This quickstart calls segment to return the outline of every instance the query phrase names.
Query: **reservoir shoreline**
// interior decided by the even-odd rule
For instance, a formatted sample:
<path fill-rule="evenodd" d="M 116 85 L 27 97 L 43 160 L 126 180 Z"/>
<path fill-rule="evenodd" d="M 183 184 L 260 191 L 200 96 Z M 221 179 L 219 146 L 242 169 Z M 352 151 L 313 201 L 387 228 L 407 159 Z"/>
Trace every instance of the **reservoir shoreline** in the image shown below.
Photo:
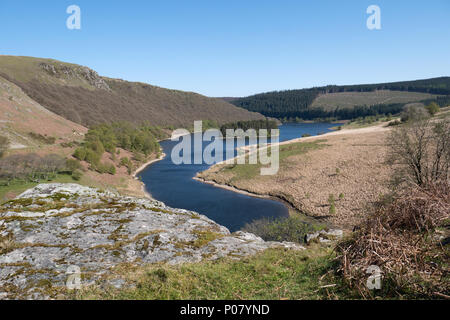
<path fill-rule="evenodd" d="M 203 214 L 220 224 L 225 226 L 232 231 L 240 230 L 246 224 L 262 218 L 270 218 L 287 217 L 295 213 L 299 213 L 307 219 L 311 218 L 299 210 L 287 199 L 276 195 L 255 193 L 204 179 L 199 175 L 218 164 L 209 165 L 205 163 L 199 164 L 183 164 L 176 167 L 167 156 L 156 159 L 141 166 L 135 173 L 136 178 L 143 182 L 142 187 L 151 198 L 161 201 L 169 206 L 195 211 Z M 317 124 L 304 124 L 284 125 L 280 127 L 280 139 L 282 143 L 297 139 L 306 133 L 313 135 L 318 135 L 324 132 L 330 131 L 334 124 L 328 123 L 321 123 Z M 161 146 L 168 156 L 178 142 L 165 139 Z M 204 141 L 203 148 L 207 147 L 210 142 Z M 311 223 L 320 222 L 320 220 L 312 219 Z M 229 151 L 229 147 L 224 148 L 224 152 Z M 239 156 L 235 150 L 235 157 Z"/>

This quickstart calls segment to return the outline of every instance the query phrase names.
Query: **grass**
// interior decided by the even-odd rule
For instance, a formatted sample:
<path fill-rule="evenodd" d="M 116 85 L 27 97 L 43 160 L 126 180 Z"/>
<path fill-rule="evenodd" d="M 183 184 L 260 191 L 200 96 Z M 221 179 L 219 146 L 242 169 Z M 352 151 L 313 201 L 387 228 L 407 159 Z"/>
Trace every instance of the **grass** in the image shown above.
<path fill-rule="evenodd" d="M 102 78 L 96 79 L 105 81 L 112 91 L 98 89 L 88 81 L 79 66 L 54 60 L 26 57 L 0 56 L 0 76 L 6 78 L 21 88 L 31 99 L 36 100 L 47 109 L 73 122 L 87 126 L 95 124 L 108 122 L 127 121 L 138 123 L 149 121 L 154 125 L 182 127 L 191 126 L 195 120 L 214 120 L 220 124 L 242 120 L 254 120 L 263 119 L 262 115 L 251 113 L 244 109 L 238 108 L 220 99 L 210 98 L 194 93 L 166 89 L 145 84 Z M 41 63 L 52 65 L 59 71 L 57 77 L 41 68 Z M 72 71 L 66 75 L 67 70 Z"/>
<path fill-rule="evenodd" d="M 397 117 L 377 116 L 376 116 L 371 116 L 373 117 L 368 117 L 360 119 L 356 119 L 352 121 L 350 121 L 341 126 L 341 129 L 356 129 L 369 127 L 378 125 L 387 122 L 398 120 L 401 118 Z M 367 118 L 372 118 L 370 119 Z M 334 128 L 335 129 L 338 127 Z"/>
<path fill-rule="evenodd" d="M 63 66 L 67 68 L 76 68 L 80 67 L 74 64 L 61 62 L 51 59 L 14 56 L 0 56 L 0 72 L 4 73 L 10 76 L 13 76 L 15 80 L 22 81 L 31 81 L 38 73 L 40 76 L 40 81 L 43 81 L 47 83 L 57 83 L 61 80 L 48 74 L 40 67 L 40 63 L 45 63 L 55 65 L 59 67 Z M 93 87 L 87 84 L 87 82 L 77 78 L 66 76 L 66 82 L 68 81 L 70 85 L 77 86 L 81 86 L 92 89 Z"/>
<path fill-rule="evenodd" d="M 329 270 L 331 270 L 334 256 L 330 249 L 316 247 L 303 251 L 296 251 L 280 249 L 270 249 L 254 256 L 237 261 L 228 258 L 217 261 L 211 261 L 177 266 L 157 265 L 136 268 L 131 272 L 125 269 L 129 282 L 135 286 L 127 289 L 121 289 L 109 288 L 105 289 L 93 288 L 87 289 L 70 298 L 83 299 L 107 299 L 168 300 L 174 299 L 203 300 L 230 299 L 234 300 L 251 299 L 267 299 L 271 300 L 284 299 L 316 299 L 347 298 L 353 296 Z M 327 285 L 332 287 L 320 288 Z"/>
<path fill-rule="evenodd" d="M 30 182 L 25 182 L 21 180 L 14 180 L 8 185 L 0 185 L 0 203 L 6 201 L 11 200 L 25 191 L 38 185 L 40 183 Z M 75 181 L 71 175 L 65 174 L 58 174 L 55 178 L 50 181 L 41 181 L 41 183 L 68 183 L 87 184 L 87 180 L 82 177 L 81 181 Z"/>
<path fill-rule="evenodd" d="M 437 96 L 432 94 L 413 92 L 401 91 L 379 90 L 380 91 L 366 92 L 347 92 L 335 93 L 319 95 L 314 101 L 311 107 L 316 108 L 322 107 L 326 110 L 333 110 L 337 107 L 342 108 L 352 108 L 359 105 L 367 105 L 388 104 L 399 103 L 418 102 L 423 100 L 435 98 Z"/>
<path fill-rule="evenodd" d="M 282 166 L 286 159 L 290 157 L 304 154 L 310 151 L 326 147 L 327 146 L 323 143 L 327 141 L 323 139 L 311 142 L 306 142 L 294 143 L 286 145 L 281 145 L 279 151 L 280 166 Z M 223 173 L 231 173 L 233 176 L 232 181 L 251 179 L 256 177 L 260 175 L 261 164 L 235 164 L 223 167 Z M 269 148 L 268 155 L 272 154 L 271 153 Z M 248 163 L 248 155 L 246 158 Z"/>

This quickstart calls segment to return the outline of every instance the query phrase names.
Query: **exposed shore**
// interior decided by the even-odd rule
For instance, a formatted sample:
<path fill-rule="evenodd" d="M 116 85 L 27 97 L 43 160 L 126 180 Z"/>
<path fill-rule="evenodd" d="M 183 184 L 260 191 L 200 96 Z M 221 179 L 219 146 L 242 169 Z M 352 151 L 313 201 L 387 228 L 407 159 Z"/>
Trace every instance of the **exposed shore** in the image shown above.
<path fill-rule="evenodd" d="M 384 138 L 389 129 L 383 124 L 364 128 L 338 130 L 321 135 L 294 139 L 278 143 L 280 146 L 294 143 L 318 140 L 327 140 L 324 144 L 331 145 L 319 150 L 313 150 L 302 156 L 291 157 L 286 169 L 282 165 L 279 172 L 276 176 L 266 177 L 259 176 L 246 179 L 242 179 L 234 174 L 232 170 L 226 170 L 226 162 L 219 163 L 202 172 L 198 173 L 194 179 L 225 189 L 251 196 L 275 199 L 282 202 L 312 218 L 320 219 L 341 227 L 349 227 L 355 220 L 363 208 L 363 202 L 375 200 L 385 191 L 383 184 L 389 175 L 389 169 L 383 164 L 385 151 Z M 335 195 L 337 212 L 334 216 L 330 216 L 328 199 L 331 193 Z"/>
<path fill-rule="evenodd" d="M 192 178 L 192 179 L 200 182 L 212 185 L 212 186 L 231 191 L 245 195 L 253 197 L 258 198 L 270 199 L 279 201 L 280 199 L 278 198 L 263 194 L 258 194 L 249 192 L 229 185 L 216 183 L 215 181 L 207 180 L 197 176 L 196 176 Z"/>
<path fill-rule="evenodd" d="M 137 175 L 144 170 L 150 165 L 156 162 L 163 160 L 166 156 L 165 152 L 164 154 L 163 152 L 158 158 L 151 160 L 147 162 L 142 165 L 137 169 L 135 171 L 132 175 L 132 178 L 138 181 L 140 181 L 139 182 L 141 189 L 142 192 L 146 198 L 153 199 L 152 195 L 146 190 L 145 185 L 143 182 L 138 179 Z"/>

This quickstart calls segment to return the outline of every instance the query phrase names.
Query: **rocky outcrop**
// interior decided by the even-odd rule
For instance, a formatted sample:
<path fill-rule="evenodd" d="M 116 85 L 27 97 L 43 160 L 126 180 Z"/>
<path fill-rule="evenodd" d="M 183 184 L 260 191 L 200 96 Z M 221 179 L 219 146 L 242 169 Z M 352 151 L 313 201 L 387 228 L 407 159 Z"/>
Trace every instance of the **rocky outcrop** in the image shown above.
<path fill-rule="evenodd" d="M 120 196 L 111 191 L 103 191 L 74 184 L 43 184 L 27 191 L 17 198 L 4 204 L 0 210 L 0 298 L 54 298 L 55 288 L 64 288 L 69 274 L 76 270 L 80 270 L 83 285 L 91 284 L 102 281 L 117 268 L 124 265 L 140 265 L 150 263 L 162 263 L 175 264 L 227 257 L 237 259 L 274 247 L 302 250 L 302 246 L 292 243 L 266 242 L 251 233 L 238 232 L 231 234 L 228 229 L 197 213 L 181 209 L 170 208 L 158 201 Z M 122 285 L 122 279 L 115 279 L 114 285 Z"/>
<path fill-rule="evenodd" d="M 313 233 L 307 234 L 304 239 L 304 242 L 308 244 L 312 242 L 317 241 L 321 243 L 329 244 L 333 242 L 333 240 L 337 240 L 342 239 L 342 238 L 344 234 L 343 230 L 339 229 L 325 229 L 323 230 L 317 231 Z"/>
<path fill-rule="evenodd" d="M 52 64 L 42 62 L 44 63 L 40 63 L 40 67 L 45 70 L 49 74 L 59 78 L 78 79 L 87 81 L 89 84 L 97 89 L 101 89 L 109 91 L 111 90 L 110 88 L 103 78 L 99 76 L 97 72 L 87 67 L 83 66 L 69 66 L 65 64 Z"/>

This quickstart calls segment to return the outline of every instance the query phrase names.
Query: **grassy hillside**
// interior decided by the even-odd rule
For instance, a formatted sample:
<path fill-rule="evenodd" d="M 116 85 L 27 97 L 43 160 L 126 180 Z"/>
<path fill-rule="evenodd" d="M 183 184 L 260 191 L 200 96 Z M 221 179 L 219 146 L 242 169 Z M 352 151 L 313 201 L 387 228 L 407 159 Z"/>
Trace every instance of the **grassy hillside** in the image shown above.
<path fill-rule="evenodd" d="M 373 106 L 371 105 L 394 104 L 401 104 L 424 101 L 430 99 L 434 99 L 438 96 L 425 93 L 402 91 L 378 90 L 380 91 L 366 92 L 344 92 L 325 94 L 320 94 L 314 101 L 311 106 L 311 108 L 322 108 L 327 111 L 331 111 L 337 108 L 352 108 L 356 106 L 366 105 Z"/>
<path fill-rule="evenodd" d="M 28 96 L 49 110 L 73 122 L 87 126 L 98 123 L 122 120 L 138 123 L 147 121 L 154 125 L 169 126 L 192 125 L 194 120 L 214 120 L 221 124 L 241 120 L 252 120 L 263 119 L 262 115 L 250 112 L 219 99 L 210 98 L 194 93 L 165 89 L 142 83 L 137 83 L 101 77 L 94 71 L 86 67 L 45 59 L 25 57 L 0 56 L 0 76 L 20 87 Z"/>
<path fill-rule="evenodd" d="M 269 117 L 284 118 L 293 118 L 297 117 L 308 120 L 323 118 L 349 119 L 380 114 L 397 113 L 401 111 L 405 104 L 418 102 L 427 103 L 435 101 L 442 106 L 450 104 L 450 76 L 431 79 L 401 82 L 377 84 L 319 87 L 307 89 L 270 92 L 239 99 L 228 99 L 231 103 L 251 111 L 259 112 Z"/>
<path fill-rule="evenodd" d="M 57 138 L 63 141 L 70 141 L 82 139 L 83 134 L 87 132 L 87 128 L 65 119 L 46 109 L 30 98 L 18 87 L 14 84 L 1 77 L 0 78 L 0 135 L 6 136 L 10 140 L 12 148 L 29 147 L 36 147 L 48 140 Z"/>

